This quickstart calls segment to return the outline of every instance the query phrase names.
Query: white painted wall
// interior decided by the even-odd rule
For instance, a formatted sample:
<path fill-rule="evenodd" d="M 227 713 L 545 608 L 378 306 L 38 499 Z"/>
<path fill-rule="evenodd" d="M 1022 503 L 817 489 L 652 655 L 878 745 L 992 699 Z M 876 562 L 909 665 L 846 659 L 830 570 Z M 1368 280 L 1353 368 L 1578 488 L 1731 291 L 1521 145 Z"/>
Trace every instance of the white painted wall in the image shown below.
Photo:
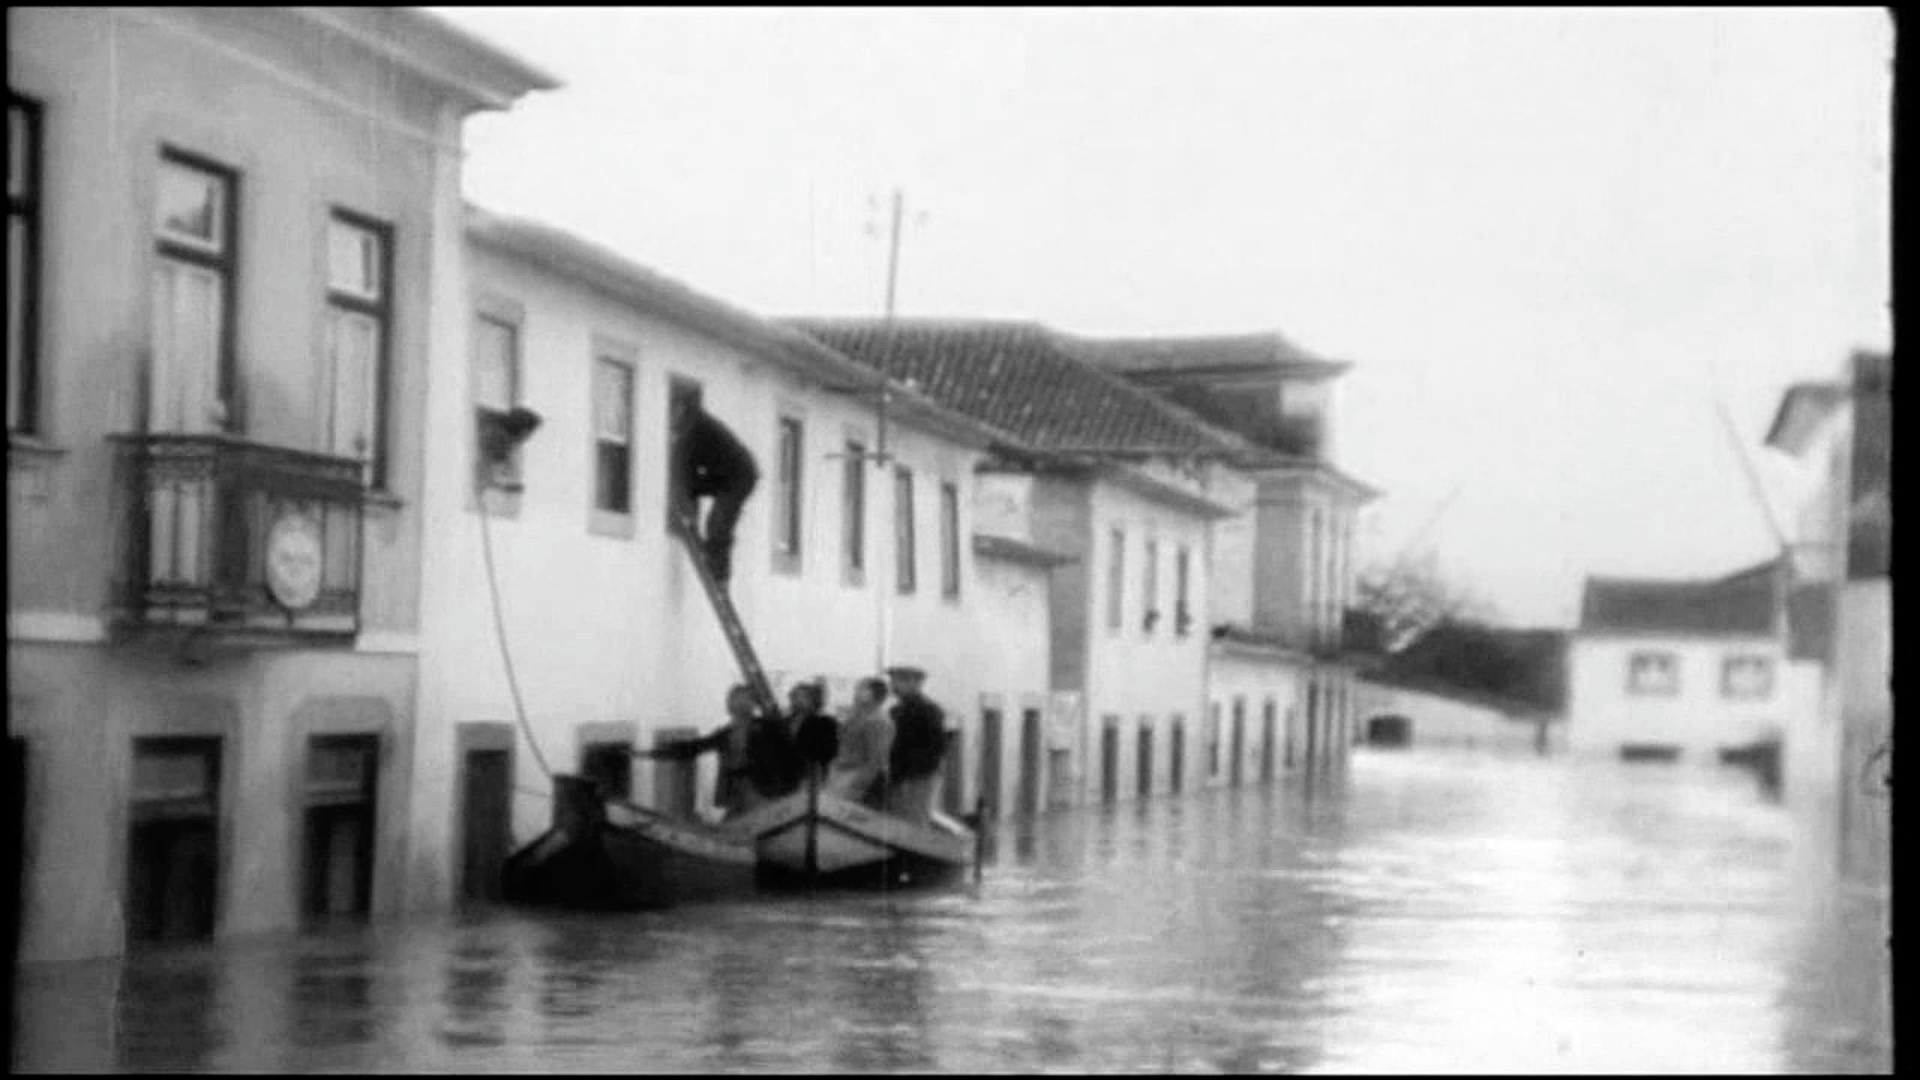
<path fill-rule="evenodd" d="M 1781 642 L 1764 636 L 1711 638 L 1653 635 L 1603 635 L 1579 632 L 1572 639 L 1569 654 L 1568 740 L 1575 751 L 1614 754 L 1624 742 L 1681 746 L 1683 757 L 1712 762 L 1720 748 L 1747 745 L 1769 734 L 1784 735 L 1797 717 L 1814 708 L 1817 692 L 1804 665 L 1788 665 Z M 1773 662 L 1775 673 L 1773 693 L 1761 700 L 1734 700 L 1722 695 L 1722 660 L 1732 654 L 1765 656 Z M 1679 692 L 1673 696 L 1644 696 L 1628 693 L 1629 657 L 1642 650 L 1675 654 L 1679 665 Z"/>
<path fill-rule="evenodd" d="M 1367 724 L 1376 716 L 1401 715 L 1411 720 L 1410 744 L 1415 747 L 1448 747 L 1531 754 L 1537 753 L 1537 726 L 1532 718 L 1512 718 L 1501 710 L 1452 697 L 1406 688 L 1370 684 L 1365 709 L 1358 716 L 1363 741 Z M 1557 722 L 1547 724 L 1546 751 L 1554 754 L 1565 749 L 1566 724 Z"/>
<path fill-rule="evenodd" d="M 875 420 L 863 403 L 823 392 L 739 349 L 485 247 L 470 244 L 458 347 L 438 354 L 428 518 L 434 545 L 425 576 L 420 713 L 424 740 L 445 767 L 423 776 L 417 826 L 428 858 L 451 875 L 457 831 L 445 820 L 457 797 L 454 726 L 465 721 L 514 721 L 514 708 L 494 632 L 478 515 L 473 511 L 467 334 L 478 298 L 491 295 L 523 305 L 521 402 L 545 418 L 522 451 L 524 483 L 517 513 L 488 516 L 503 617 L 529 723 L 552 770 L 577 770 L 577 726 L 597 722 L 631 722 L 644 746 L 663 727 L 711 728 L 721 722 L 724 691 L 739 677 L 717 619 L 683 550 L 665 529 L 668 385 L 674 375 L 701 382 L 705 404 L 755 452 L 763 476 L 738 526 L 731 593 L 777 691 L 793 680 L 828 675 L 838 708 L 848 704 L 853 679 L 876 672 L 884 599 L 889 662 L 915 662 L 929 669 L 929 693 L 955 714 L 976 690 L 972 668 L 949 658 L 968 654 L 975 584 L 969 547 L 975 452 L 891 423 L 888 450 L 915 473 L 918 588 L 904 597 L 895 590 L 893 467 L 867 466 L 866 565 L 863 580 L 851 584 L 842 569 L 842 459 L 836 457 L 850 433 L 873 448 Z M 635 364 L 634 518 L 630 536 L 591 531 L 591 374 L 597 339 L 630 348 Z M 805 423 L 803 541 L 798 574 L 776 570 L 773 544 L 777 430 L 783 408 Z M 517 752 L 516 843 L 546 828 L 548 783 L 522 740 Z M 939 484 L 958 484 L 962 548 L 959 598 L 941 595 Z M 651 799 L 651 768 L 635 768 L 636 797 Z M 698 792 L 704 802 L 712 790 L 712 762 L 703 760 Z"/>
<path fill-rule="evenodd" d="M 1088 547 L 1087 634 L 1087 799 L 1099 798 L 1098 749 L 1103 717 L 1119 716 L 1121 724 L 1117 793 L 1121 799 L 1134 798 L 1137 788 L 1137 730 L 1144 721 L 1154 728 L 1153 792 L 1168 791 L 1168 751 L 1173 716 L 1204 716 L 1210 615 L 1210 570 L 1205 561 L 1210 521 L 1197 513 L 1118 486 L 1104 478 L 1095 482 L 1091 495 L 1091 542 Z M 1183 544 L 1192 552 L 1188 599 L 1194 621 L 1184 636 L 1174 630 L 1175 553 Z M 1157 609 L 1161 617 L 1151 630 L 1144 628 L 1144 540 L 1155 539 L 1159 561 Z M 1123 531 L 1124 543 L 1120 626 L 1108 625 L 1109 561 L 1115 527 Z"/>
<path fill-rule="evenodd" d="M 1012 808 L 1021 769 L 1020 714 L 1024 708 L 1046 708 L 1050 673 L 1048 623 L 1048 572 L 1043 568 L 984 556 L 976 563 L 975 594 L 969 606 L 974 621 L 954 668 L 954 688 L 950 696 L 928 688 L 947 710 L 950 725 L 963 732 L 963 805 L 970 807 L 982 793 L 997 807 Z M 984 701 L 995 701 L 1004 709 L 1000 754 L 1000 790 L 992 792 L 981 791 L 981 714 Z M 1078 772 L 1077 756 L 1067 775 L 1056 782 L 1076 783 Z"/>
<path fill-rule="evenodd" d="M 1221 751 L 1218 775 L 1211 774 L 1207 740 L 1212 737 L 1210 715 L 1202 715 L 1203 724 L 1189 726 L 1196 732 L 1189 748 L 1189 789 L 1198 786 L 1225 786 L 1232 780 L 1231 761 L 1233 704 L 1236 699 L 1245 703 L 1245 726 L 1242 753 L 1242 784 L 1253 784 L 1262 781 L 1266 735 L 1263 711 L 1269 701 L 1274 707 L 1272 766 L 1274 776 L 1306 767 L 1306 688 L 1309 662 L 1254 655 L 1225 644 L 1215 646 L 1211 660 L 1209 693 L 1210 703 L 1219 705 Z"/>

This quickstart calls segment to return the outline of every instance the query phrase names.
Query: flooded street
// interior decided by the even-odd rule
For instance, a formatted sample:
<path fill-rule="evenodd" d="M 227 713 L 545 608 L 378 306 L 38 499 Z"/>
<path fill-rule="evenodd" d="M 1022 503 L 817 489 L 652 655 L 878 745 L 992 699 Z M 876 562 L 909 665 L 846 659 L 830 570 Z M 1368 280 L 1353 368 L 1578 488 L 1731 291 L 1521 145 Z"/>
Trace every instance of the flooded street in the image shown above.
<path fill-rule="evenodd" d="M 29 971 L 21 978 L 16 1070 L 511 1071 L 1890 1071 L 1885 906 L 1858 900 L 1819 902 L 1794 872 L 1786 818 L 1743 773 L 1432 753 L 1358 752 L 1345 777 L 1057 814 L 1024 833 L 1009 827 L 983 884 L 937 894 L 811 897 L 618 916 L 504 912 L 458 924 L 392 926 Z"/>

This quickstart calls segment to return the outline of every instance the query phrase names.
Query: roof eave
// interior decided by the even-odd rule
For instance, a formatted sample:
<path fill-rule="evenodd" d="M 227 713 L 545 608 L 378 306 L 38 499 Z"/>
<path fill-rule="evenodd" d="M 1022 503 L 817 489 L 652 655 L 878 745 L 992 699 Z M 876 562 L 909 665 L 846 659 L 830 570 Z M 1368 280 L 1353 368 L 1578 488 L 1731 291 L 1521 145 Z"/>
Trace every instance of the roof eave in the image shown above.
<path fill-rule="evenodd" d="M 462 98 L 472 109 L 504 111 L 529 92 L 560 89 L 562 81 L 523 59 L 463 29 L 442 16 L 418 8 L 298 7 L 289 9 L 296 16 L 340 34 L 373 53 L 401 65 Z M 399 27 L 379 24 L 378 19 L 399 22 Z"/>
<path fill-rule="evenodd" d="M 1114 461 L 1102 461 L 1095 464 L 1094 475 L 1134 493 L 1179 507 L 1199 516 L 1215 520 L 1222 520 L 1238 515 L 1235 509 L 1217 500 L 1148 475 L 1133 467 Z"/>

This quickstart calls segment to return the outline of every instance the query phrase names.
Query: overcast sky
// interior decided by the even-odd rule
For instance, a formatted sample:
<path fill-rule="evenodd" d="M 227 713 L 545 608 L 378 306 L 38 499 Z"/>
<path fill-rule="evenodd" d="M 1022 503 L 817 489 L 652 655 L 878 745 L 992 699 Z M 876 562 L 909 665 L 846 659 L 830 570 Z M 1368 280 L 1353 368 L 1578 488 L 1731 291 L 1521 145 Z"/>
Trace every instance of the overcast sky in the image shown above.
<path fill-rule="evenodd" d="M 899 313 L 1029 318 L 1091 335 L 1278 330 L 1311 350 L 1355 363 L 1342 388 L 1337 451 L 1342 466 L 1387 492 L 1367 513 L 1362 562 L 1425 546 L 1515 623 L 1572 625 L 1583 574 L 1713 574 L 1770 556 L 1774 545 L 1716 405 L 1723 399 L 1777 503 L 1788 498 L 1798 469 L 1759 445 L 1779 394 L 1793 380 L 1831 376 L 1854 346 L 1888 347 L 1891 26 L 1883 10 L 811 10 L 433 9 L 549 70 L 568 85 L 470 123 L 466 189 L 476 203 L 573 229 L 702 290 L 766 314 L 879 314 L 885 293 L 884 202 L 897 185 L 910 205 L 899 274 Z"/>

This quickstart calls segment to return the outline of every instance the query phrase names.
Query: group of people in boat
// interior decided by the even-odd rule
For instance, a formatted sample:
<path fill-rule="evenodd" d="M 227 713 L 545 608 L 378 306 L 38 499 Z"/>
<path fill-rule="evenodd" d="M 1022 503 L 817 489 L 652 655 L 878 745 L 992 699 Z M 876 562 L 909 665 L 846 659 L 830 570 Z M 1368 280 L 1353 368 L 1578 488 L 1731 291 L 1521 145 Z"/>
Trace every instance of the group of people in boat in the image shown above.
<path fill-rule="evenodd" d="M 689 761 L 708 751 L 720 755 L 714 803 L 730 818 L 792 794 L 810 782 L 829 793 L 909 820 L 924 821 L 931 815 L 936 782 L 947 749 L 944 711 L 924 693 L 925 671 L 914 666 L 889 667 L 886 679 L 871 677 L 860 680 L 844 721 L 828 712 L 824 682 L 816 680 L 792 686 L 785 715 L 766 716 L 756 705 L 754 693 L 744 684 L 732 687 L 727 696 L 728 723 L 710 734 L 641 752 L 646 757 Z"/>

